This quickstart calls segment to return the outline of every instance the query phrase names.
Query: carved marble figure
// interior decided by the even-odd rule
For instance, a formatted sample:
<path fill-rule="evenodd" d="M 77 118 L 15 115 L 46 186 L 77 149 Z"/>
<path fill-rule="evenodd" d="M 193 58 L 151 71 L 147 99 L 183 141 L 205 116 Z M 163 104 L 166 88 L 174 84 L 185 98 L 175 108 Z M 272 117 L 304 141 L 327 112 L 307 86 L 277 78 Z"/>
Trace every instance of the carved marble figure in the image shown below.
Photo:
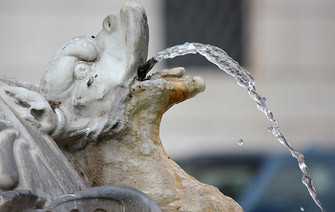
<path fill-rule="evenodd" d="M 111 196 L 111 201 L 122 202 L 127 193 L 134 199 L 142 198 L 137 205 L 143 205 L 143 211 L 159 211 L 150 197 L 156 202 L 162 211 L 242 211 L 241 207 L 233 200 L 219 192 L 217 188 L 201 183 L 186 173 L 166 154 L 159 136 L 159 127 L 162 116 L 172 106 L 192 97 L 205 90 L 205 81 L 200 77 L 184 77 L 185 71 L 182 67 L 161 71 L 149 76 L 138 78 L 138 67 L 145 63 L 147 58 L 149 35 L 146 15 L 142 6 L 128 1 L 122 8 L 118 16 L 110 15 L 103 20 L 103 29 L 94 37 L 83 36 L 72 39 L 56 51 L 49 63 L 38 87 L 17 79 L 0 78 L 0 101 L 1 117 L 0 124 L 0 191 L 18 190 L 24 196 L 22 189 L 30 191 L 36 195 L 25 195 L 35 198 L 34 207 L 51 208 L 59 203 L 87 197 L 96 197 Z M 124 192 L 124 196 L 113 196 L 118 189 Z M 135 193 L 131 188 L 136 189 L 144 193 Z M 108 185 L 117 185 L 120 187 L 108 187 Z M 144 201 L 150 202 L 149 206 L 145 205 Z M 67 195 L 75 192 L 74 197 Z"/>

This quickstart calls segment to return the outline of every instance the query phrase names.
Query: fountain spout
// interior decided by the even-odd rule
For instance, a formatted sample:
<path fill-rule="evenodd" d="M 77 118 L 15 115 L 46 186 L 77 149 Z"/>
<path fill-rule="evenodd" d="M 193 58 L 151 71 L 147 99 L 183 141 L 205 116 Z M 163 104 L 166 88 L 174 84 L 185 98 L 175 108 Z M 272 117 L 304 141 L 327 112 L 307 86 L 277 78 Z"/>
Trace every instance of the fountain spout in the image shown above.
<path fill-rule="evenodd" d="M 146 62 L 140 66 L 139 67 L 137 72 L 138 76 L 138 80 L 141 81 L 145 80 L 146 77 L 148 72 L 151 70 L 158 61 L 159 60 L 155 60 L 157 59 L 153 57 L 154 58 L 151 58 Z"/>

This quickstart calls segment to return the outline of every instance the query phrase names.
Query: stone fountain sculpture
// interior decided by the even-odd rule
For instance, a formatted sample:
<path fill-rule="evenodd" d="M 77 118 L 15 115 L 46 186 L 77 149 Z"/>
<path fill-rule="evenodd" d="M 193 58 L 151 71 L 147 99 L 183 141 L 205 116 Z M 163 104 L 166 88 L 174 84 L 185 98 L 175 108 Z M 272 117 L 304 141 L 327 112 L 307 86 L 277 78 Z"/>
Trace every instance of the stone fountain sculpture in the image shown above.
<path fill-rule="evenodd" d="M 139 81 L 137 69 L 147 60 L 148 42 L 148 31 L 147 20 L 144 9 L 136 3 L 126 2 L 118 16 L 110 15 L 103 22 L 103 29 L 94 37 L 83 36 L 72 39 L 55 52 L 38 87 L 18 79 L 0 78 L 0 185 L 0 211 L 114 211 L 118 210 L 138 211 L 242 211 L 241 207 L 233 200 L 219 192 L 217 188 L 201 183 L 187 174 L 166 154 L 159 136 L 159 128 L 162 115 L 175 104 L 192 97 L 205 90 L 205 84 L 202 78 L 184 76 L 185 70 L 181 68 L 160 71 Z"/>

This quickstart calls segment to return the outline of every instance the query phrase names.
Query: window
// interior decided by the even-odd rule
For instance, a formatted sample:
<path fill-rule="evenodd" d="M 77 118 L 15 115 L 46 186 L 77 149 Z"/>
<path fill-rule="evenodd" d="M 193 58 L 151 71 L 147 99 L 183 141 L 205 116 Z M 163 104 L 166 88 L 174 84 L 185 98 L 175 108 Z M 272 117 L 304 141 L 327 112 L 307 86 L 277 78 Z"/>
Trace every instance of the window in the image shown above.
<path fill-rule="evenodd" d="M 208 1 L 202 0 L 165 0 L 164 4 L 165 16 L 165 39 L 165 48 L 169 47 L 187 42 L 197 42 L 214 45 L 226 51 L 231 57 L 242 65 L 244 61 L 243 26 L 243 0 L 212 0 Z M 196 66 L 207 67 L 213 65 L 200 55 L 186 55 L 188 56 L 178 57 L 174 59 L 165 61 L 168 67 L 185 66 Z"/>

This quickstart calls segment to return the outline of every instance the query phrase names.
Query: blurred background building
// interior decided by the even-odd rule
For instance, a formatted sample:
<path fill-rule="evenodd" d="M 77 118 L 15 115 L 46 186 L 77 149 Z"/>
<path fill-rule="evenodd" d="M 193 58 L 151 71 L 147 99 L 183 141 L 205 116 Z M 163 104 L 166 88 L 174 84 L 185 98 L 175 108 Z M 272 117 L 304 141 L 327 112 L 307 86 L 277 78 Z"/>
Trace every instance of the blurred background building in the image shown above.
<path fill-rule="evenodd" d="M 161 49 L 189 41 L 213 44 L 225 50 L 252 73 L 256 80 L 256 88 L 268 101 L 268 105 L 279 122 L 283 133 L 291 144 L 299 150 L 309 149 L 313 147 L 335 148 L 335 1 L 331 0 L 210 0 L 137 0 L 146 8 L 150 31 L 149 57 L 155 56 Z M 225 155 L 264 154 L 283 152 L 288 153 L 267 130 L 269 124 L 244 89 L 236 85 L 233 79 L 199 56 L 194 55 L 171 60 L 156 66 L 155 70 L 171 67 L 184 66 L 188 75 L 201 75 L 206 81 L 207 87 L 206 91 L 192 99 L 175 106 L 168 111 L 162 119 L 161 138 L 168 154 L 178 160 L 196 155 L 216 154 Z M 32 0 L 28 1 L 10 0 L 0 0 L 0 75 L 13 76 L 38 84 L 48 61 L 55 50 L 68 40 L 79 35 L 94 35 L 100 30 L 102 21 L 106 15 L 118 13 L 124 1 L 116 0 L 85 1 L 81 0 Z M 244 145 L 237 145 L 240 139 L 244 140 Z"/>

